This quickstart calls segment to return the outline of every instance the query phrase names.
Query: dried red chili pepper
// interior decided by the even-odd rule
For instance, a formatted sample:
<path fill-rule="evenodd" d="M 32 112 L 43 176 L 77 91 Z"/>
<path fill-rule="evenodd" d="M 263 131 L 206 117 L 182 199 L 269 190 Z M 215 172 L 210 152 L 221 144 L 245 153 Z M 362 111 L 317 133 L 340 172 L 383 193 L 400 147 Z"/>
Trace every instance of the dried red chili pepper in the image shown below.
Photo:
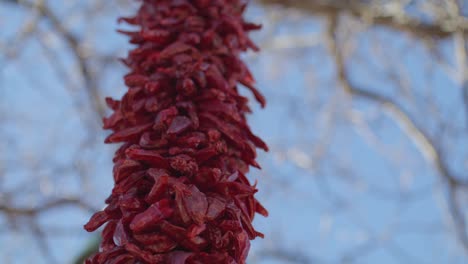
<path fill-rule="evenodd" d="M 253 197 L 257 190 L 249 182 L 245 176 L 251 166 L 259 167 L 256 161 L 256 147 L 268 150 L 266 144 L 251 132 L 245 117 L 250 110 L 247 104 L 248 100 L 237 92 L 239 82 L 252 92 L 255 97 L 263 107 L 266 99 L 255 89 L 253 78 L 247 67 L 239 58 L 240 52 L 257 48 L 248 37 L 248 32 L 261 27 L 244 21 L 242 16 L 248 2 L 244 0 L 144 0 L 136 16 L 119 20 L 141 27 L 139 31 L 131 32 L 120 31 L 130 37 L 130 42 L 137 45 L 123 61 L 132 71 L 124 77 L 128 90 L 121 100 L 106 99 L 108 105 L 115 112 L 108 118 L 104 119 L 104 128 L 114 130 L 105 143 L 124 143 L 115 154 L 113 171 L 115 186 L 104 210 L 95 214 L 85 226 L 86 230 L 93 231 L 106 223 L 99 252 L 87 260 L 86 264 L 110 264 L 155 263 L 189 264 L 216 263 L 224 264 L 245 263 L 250 245 L 250 240 L 262 235 L 251 226 L 255 213 L 268 214 L 264 207 Z"/>

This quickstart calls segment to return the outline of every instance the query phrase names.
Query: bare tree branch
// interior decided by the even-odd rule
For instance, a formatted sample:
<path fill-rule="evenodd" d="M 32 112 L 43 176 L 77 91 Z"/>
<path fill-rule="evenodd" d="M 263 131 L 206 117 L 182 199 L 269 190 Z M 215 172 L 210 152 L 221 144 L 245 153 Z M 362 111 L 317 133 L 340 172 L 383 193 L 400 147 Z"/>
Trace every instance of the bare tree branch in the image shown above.
<path fill-rule="evenodd" d="M 383 9 L 375 7 L 361 1 L 312 0 L 305 0 L 301 1 L 293 0 L 256 0 L 263 5 L 276 5 L 297 10 L 315 16 L 336 16 L 342 14 L 347 14 L 371 24 L 385 27 L 396 30 L 401 32 L 405 32 L 417 38 L 428 39 L 442 39 L 450 37 L 457 32 L 468 33 L 468 21 L 465 17 L 457 16 L 441 21 L 430 23 L 423 22 L 407 15 L 402 11 L 396 12 L 388 12 Z"/>
<path fill-rule="evenodd" d="M 29 215 L 31 216 L 39 214 L 44 213 L 49 210 L 59 207 L 72 205 L 80 207 L 90 212 L 94 212 L 98 210 L 84 202 L 80 199 L 76 198 L 61 198 L 41 205 L 37 207 L 28 208 L 24 208 L 12 206 L 8 204 L 0 204 L 0 212 L 11 215 Z"/>
<path fill-rule="evenodd" d="M 70 48 L 71 53 L 75 58 L 82 77 L 84 82 L 84 88 L 86 89 L 89 101 L 97 115 L 99 123 L 105 113 L 105 109 L 103 105 L 101 96 L 96 82 L 95 77 L 88 64 L 87 59 L 80 45 L 80 40 L 75 36 L 65 27 L 61 21 L 47 5 L 47 3 L 43 0 L 39 0 L 33 3 L 19 0 L 0 0 L 4 2 L 18 4 L 24 7 L 38 11 L 41 16 L 49 21 L 55 30 L 55 32 L 61 36 Z"/>
<path fill-rule="evenodd" d="M 351 82 L 346 70 L 346 64 L 343 57 L 342 50 L 337 44 L 337 31 L 339 18 L 335 15 L 329 16 L 327 32 L 328 47 L 331 54 L 334 59 L 337 72 L 337 78 L 344 92 L 354 97 L 371 101 L 380 105 L 389 112 L 396 122 L 402 126 L 408 136 L 414 143 L 422 155 L 432 163 L 449 189 L 449 201 L 454 221 L 457 227 L 457 233 L 464 247 L 468 250 L 468 235 L 466 231 L 465 219 L 461 214 L 453 196 L 459 188 L 468 189 L 468 182 L 462 178 L 455 175 L 451 172 L 435 142 L 431 138 L 404 109 L 397 102 L 390 98 L 377 93 L 369 89 L 362 88 Z"/>

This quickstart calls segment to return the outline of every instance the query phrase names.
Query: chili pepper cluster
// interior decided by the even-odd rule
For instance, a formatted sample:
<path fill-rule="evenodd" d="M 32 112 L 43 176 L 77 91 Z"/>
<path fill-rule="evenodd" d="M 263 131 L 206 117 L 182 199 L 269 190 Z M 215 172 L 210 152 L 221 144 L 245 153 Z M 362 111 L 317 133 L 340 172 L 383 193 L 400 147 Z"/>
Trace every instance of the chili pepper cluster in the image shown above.
<path fill-rule="evenodd" d="M 238 93 L 239 84 L 252 91 L 255 97 L 263 107 L 266 99 L 254 88 L 254 78 L 238 55 L 248 49 L 259 50 L 246 34 L 261 27 L 243 20 L 243 14 L 248 2 L 239 0 L 143 0 L 136 16 L 119 20 L 139 27 L 139 31 L 120 31 L 130 37 L 130 43 L 137 45 L 123 61 L 131 70 L 124 78 L 128 90 L 120 100 L 106 99 L 108 105 L 114 112 L 104 120 L 104 128 L 113 130 L 105 143 L 123 143 L 114 156 L 113 174 L 115 185 L 103 211 L 97 212 L 84 227 L 88 231 L 93 231 L 105 224 L 99 252 L 88 259 L 87 264 L 169 263 L 174 264 L 245 263 L 252 238 L 264 237 L 251 226 L 255 213 L 267 216 L 267 212 L 254 197 L 258 189 L 245 178 L 250 166 L 260 168 L 256 161 L 256 148 L 268 150 L 267 145 L 252 133 L 246 121 L 245 114 L 250 112 L 247 98 Z"/>

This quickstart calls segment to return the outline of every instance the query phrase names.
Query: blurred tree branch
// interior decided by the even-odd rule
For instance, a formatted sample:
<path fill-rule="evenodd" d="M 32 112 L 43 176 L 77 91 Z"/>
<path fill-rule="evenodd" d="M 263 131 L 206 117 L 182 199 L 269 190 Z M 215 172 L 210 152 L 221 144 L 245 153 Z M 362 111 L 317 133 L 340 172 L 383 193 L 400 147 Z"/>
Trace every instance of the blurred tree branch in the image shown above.
<path fill-rule="evenodd" d="M 416 38 L 429 39 L 441 39 L 449 37 L 458 32 L 468 33 L 468 18 L 458 15 L 449 17 L 439 21 L 435 21 L 431 23 L 422 21 L 409 16 L 404 11 L 402 6 L 390 9 L 381 4 L 372 5 L 367 1 L 359 0 L 353 1 L 331 0 L 256 0 L 263 5 L 277 5 L 285 8 L 289 8 L 315 16 L 335 16 L 343 14 L 350 15 L 372 25 L 382 26 L 399 31 L 408 33 Z"/>
<path fill-rule="evenodd" d="M 60 199 L 54 200 L 40 205 L 40 206 L 29 208 L 22 208 L 13 206 L 6 204 L 0 203 L 0 211 L 8 215 L 15 216 L 21 215 L 24 216 L 29 216 L 27 215 L 33 216 L 42 213 L 44 213 L 49 210 L 59 207 L 72 205 L 77 206 L 86 210 L 94 213 L 97 209 L 78 198 L 62 198 Z"/>
<path fill-rule="evenodd" d="M 74 56 L 84 82 L 84 87 L 87 92 L 89 101 L 97 115 L 97 123 L 100 123 L 101 118 L 105 115 L 105 109 L 102 101 L 102 97 L 97 86 L 96 79 L 88 63 L 85 53 L 81 47 L 81 40 L 77 37 L 65 27 L 63 21 L 58 17 L 54 13 L 47 4 L 47 1 L 39 0 L 32 2 L 21 0 L 0 0 L 0 2 L 4 2 L 13 4 L 17 4 L 26 8 L 35 10 L 45 19 L 49 21 L 57 34 L 61 36 L 70 49 L 72 55 Z"/>
<path fill-rule="evenodd" d="M 337 79 L 345 93 L 357 98 L 368 100 L 380 105 L 391 114 L 397 123 L 401 124 L 407 134 L 412 140 L 424 157 L 433 164 L 436 169 L 449 190 L 448 199 L 451 212 L 457 231 L 457 235 L 465 248 L 468 252 L 468 236 L 465 217 L 461 212 L 456 200 L 455 195 L 458 189 L 468 190 L 468 181 L 455 175 L 451 172 L 438 147 L 435 142 L 422 127 L 418 126 L 417 122 L 397 102 L 388 97 L 384 96 L 369 89 L 362 88 L 351 82 L 346 70 L 346 63 L 342 55 L 343 48 L 338 46 L 337 35 L 338 34 L 339 20 L 334 13 L 328 18 L 327 37 L 328 48 L 334 60 L 337 73 Z"/>

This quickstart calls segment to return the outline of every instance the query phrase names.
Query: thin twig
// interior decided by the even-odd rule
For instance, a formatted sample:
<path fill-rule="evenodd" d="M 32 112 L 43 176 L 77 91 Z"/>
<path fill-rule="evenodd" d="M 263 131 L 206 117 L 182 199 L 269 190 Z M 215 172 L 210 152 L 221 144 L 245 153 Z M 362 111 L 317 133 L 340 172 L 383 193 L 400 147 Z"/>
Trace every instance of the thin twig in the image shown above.
<path fill-rule="evenodd" d="M 27 215 L 31 216 L 44 213 L 49 210 L 64 206 L 73 205 L 78 206 L 90 212 L 94 212 L 98 211 L 97 209 L 77 198 L 63 198 L 55 200 L 41 205 L 40 206 L 28 208 L 16 207 L 6 204 L 0 204 L 0 212 L 11 215 Z"/>

